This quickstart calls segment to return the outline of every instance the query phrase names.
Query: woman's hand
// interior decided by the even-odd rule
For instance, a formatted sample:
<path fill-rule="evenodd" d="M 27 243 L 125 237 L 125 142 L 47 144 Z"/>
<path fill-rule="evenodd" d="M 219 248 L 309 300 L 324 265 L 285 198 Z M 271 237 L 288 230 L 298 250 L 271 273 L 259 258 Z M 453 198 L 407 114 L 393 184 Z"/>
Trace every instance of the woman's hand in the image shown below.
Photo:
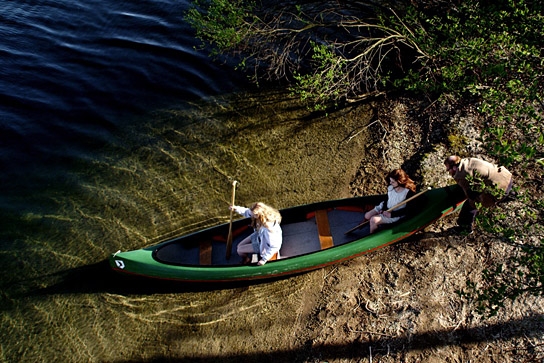
<path fill-rule="evenodd" d="M 382 213 L 383 216 L 387 218 L 391 218 L 391 212 L 385 211 Z"/>

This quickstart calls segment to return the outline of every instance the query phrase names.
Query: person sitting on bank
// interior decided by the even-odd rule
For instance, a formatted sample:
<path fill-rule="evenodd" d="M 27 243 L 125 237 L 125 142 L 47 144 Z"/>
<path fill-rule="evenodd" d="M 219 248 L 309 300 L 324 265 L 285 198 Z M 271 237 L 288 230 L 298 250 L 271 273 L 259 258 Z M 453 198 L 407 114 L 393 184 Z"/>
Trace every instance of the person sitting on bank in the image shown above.
<path fill-rule="evenodd" d="M 498 166 L 486 161 L 476 158 L 461 158 L 455 154 L 445 159 L 444 164 L 448 172 L 462 189 L 467 199 L 460 212 L 457 222 L 458 226 L 463 230 L 470 233 L 476 216 L 478 212 L 476 204 L 477 202 L 486 207 L 493 207 L 500 201 L 507 197 L 511 190 L 513 185 L 512 173 L 502 166 Z M 500 199 L 489 193 L 476 191 L 476 186 L 467 180 L 467 176 L 474 178 L 481 179 L 486 186 L 495 186 L 504 192 L 504 196 Z"/>
<path fill-rule="evenodd" d="M 256 202 L 249 208 L 237 206 L 231 206 L 228 208 L 245 217 L 251 217 L 251 225 L 254 229 L 253 233 L 238 244 L 237 251 L 238 255 L 244 259 L 242 263 L 246 264 L 251 261 L 250 255 L 254 253 L 260 255 L 258 265 L 262 266 L 279 251 L 282 245 L 282 230 L 280 226 L 282 217 L 278 210 L 261 202 Z"/>
<path fill-rule="evenodd" d="M 374 208 L 365 214 L 365 220 L 369 220 L 370 233 L 374 233 L 378 228 L 379 225 L 393 223 L 404 217 L 411 210 L 409 202 L 400 206 L 394 210 L 389 212 L 387 210 L 409 198 L 415 195 L 416 186 L 414 182 L 403 169 L 394 169 L 385 178 L 388 188 L 386 199 Z"/>

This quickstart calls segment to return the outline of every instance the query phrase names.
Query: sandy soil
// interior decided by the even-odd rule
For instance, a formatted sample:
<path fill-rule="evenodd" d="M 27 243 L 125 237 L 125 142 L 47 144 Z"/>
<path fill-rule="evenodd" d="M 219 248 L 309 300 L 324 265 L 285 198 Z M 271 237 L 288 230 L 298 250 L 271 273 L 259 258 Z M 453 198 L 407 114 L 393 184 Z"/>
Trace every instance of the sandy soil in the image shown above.
<path fill-rule="evenodd" d="M 305 347 L 305 351 L 299 351 L 298 360 L 308 362 L 544 362 L 544 301 L 540 298 L 526 296 L 507 306 L 497 316 L 487 319 L 473 312 L 473 306 L 459 298 L 457 291 L 466 287 L 467 278 L 478 281 L 484 268 L 512 253 L 511 248 L 500 242 L 486 240 L 477 233 L 465 237 L 452 234 L 447 229 L 456 224 L 454 215 L 431 226 L 425 231 L 399 244 L 330 269 L 323 276 L 322 291 L 307 295 L 307 301 L 303 301 L 305 318 L 299 320 L 294 347 Z M 383 191 L 381 180 L 375 176 L 399 165 L 409 172 L 420 185 L 445 185 L 450 181 L 443 169 L 436 167 L 452 150 L 438 140 L 444 140 L 444 126 L 456 127 L 470 142 L 464 147 L 478 156 L 481 151 L 475 137 L 479 134 L 474 116 L 469 112 L 462 116 L 449 110 L 421 116 L 419 112 L 424 106 L 401 100 L 383 102 L 376 106 L 376 120 L 383 129 L 383 134 L 373 133 L 374 147 L 368 150 L 371 155 L 363 160 L 350 184 L 352 195 Z"/>

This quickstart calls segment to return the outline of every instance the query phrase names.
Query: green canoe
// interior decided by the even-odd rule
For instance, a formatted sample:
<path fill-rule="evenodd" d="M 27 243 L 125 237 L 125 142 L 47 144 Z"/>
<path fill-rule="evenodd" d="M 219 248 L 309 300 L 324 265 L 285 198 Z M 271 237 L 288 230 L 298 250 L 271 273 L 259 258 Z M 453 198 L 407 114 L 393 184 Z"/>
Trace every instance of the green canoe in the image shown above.
<path fill-rule="evenodd" d="M 233 236 L 231 257 L 226 259 L 226 243 L 229 227 L 227 223 L 176 238 L 142 249 L 124 252 L 117 252 L 110 256 L 110 264 L 113 269 L 121 273 L 152 278 L 190 282 L 218 283 L 270 279 L 297 274 L 320 268 L 356 257 L 397 242 L 419 231 L 440 218 L 451 213 L 460 208 L 464 200 L 461 190 L 455 185 L 428 191 L 413 201 L 417 206 L 417 213 L 370 235 L 365 235 L 362 229 L 346 233 L 363 220 L 364 212 L 374 207 L 384 197 L 379 195 L 341 199 L 314 203 L 280 210 L 282 217 L 283 242 L 279 258 L 268 262 L 262 266 L 241 264 L 241 259 L 236 253 L 236 245 L 252 232 L 247 218 L 234 221 L 232 225 Z"/>

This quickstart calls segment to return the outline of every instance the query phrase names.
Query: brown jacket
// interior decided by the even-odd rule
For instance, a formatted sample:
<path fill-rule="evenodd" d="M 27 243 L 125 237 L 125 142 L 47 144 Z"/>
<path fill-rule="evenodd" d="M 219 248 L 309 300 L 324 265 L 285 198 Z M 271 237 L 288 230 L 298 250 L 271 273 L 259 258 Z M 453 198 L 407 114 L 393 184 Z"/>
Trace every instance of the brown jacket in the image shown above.
<path fill-rule="evenodd" d="M 464 190 L 465 194 L 468 199 L 480 202 L 486 207 L 494 205 L 496 203 L 496 199 L 490 195 L 485 193 L 475 196 L 468 181 L 466 179 L 466 175 L 475 176 L 477 173 L 482 178 L 485 184 L 489 186 L 494 185 L 506 192 L 511 188 L 512 174 L 504 167 L 495 165 L 491 163 L 475 158 L 463 158 L 460 163 L 457 171 L 453 177 L 462 188 Z"/>

